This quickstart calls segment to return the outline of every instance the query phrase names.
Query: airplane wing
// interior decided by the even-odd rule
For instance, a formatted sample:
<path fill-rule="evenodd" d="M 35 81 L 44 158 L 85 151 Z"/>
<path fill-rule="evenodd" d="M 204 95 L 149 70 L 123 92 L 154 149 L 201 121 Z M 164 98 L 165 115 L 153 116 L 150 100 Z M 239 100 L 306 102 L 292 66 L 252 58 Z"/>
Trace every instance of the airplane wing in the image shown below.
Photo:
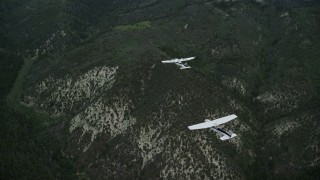
<path fill-rule="evenodd" d="M 165 60 L 161 62 L 163 63 L 180 63 L 184 61 L 189 61 L 195 58 L 196 57 L 190 57 L 188 58 L 183 58 L 179 59 L 177 58 L 169 60 Z"/>
<path fill-rule="evenodd" d="M 195 124 L 197 125 L 188 126 L 189 129 L 192 130 L 208 128 L 215 126 L 217 126 L 221 124 L 223 124 L 232 120 L 238 117 L 234 114 L 227 116 L 211 121 L 208 121 L 203 123 Z"/>
<path fill-rule="evenodd" d="M 172 60 L 168 60 L 160 61 L 163 63 L 174 63 L 178 62 L 177 59 L 170 59 Z"/>
<path fill-rule="evenodd" d="M 184 61 L 189 61 L 194 59 L 196 57 L 191 57 L 187 58 L 183 58 L 179 59 L 181 62 Z"/>

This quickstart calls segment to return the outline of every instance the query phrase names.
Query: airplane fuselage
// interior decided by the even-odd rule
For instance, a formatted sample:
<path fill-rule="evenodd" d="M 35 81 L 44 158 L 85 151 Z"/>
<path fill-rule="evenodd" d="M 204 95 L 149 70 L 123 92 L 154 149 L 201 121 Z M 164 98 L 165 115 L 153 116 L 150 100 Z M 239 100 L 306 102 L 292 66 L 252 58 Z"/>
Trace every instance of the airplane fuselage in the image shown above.
<path fill-rule="evenodd" d="M 226 135 L 230 137 L 233 135 L 231 135 L 225 131 L 219 128 L 213 127 L 209 129 L 212 130 L 218 133 L 223 133 L 221 134 Z"/>

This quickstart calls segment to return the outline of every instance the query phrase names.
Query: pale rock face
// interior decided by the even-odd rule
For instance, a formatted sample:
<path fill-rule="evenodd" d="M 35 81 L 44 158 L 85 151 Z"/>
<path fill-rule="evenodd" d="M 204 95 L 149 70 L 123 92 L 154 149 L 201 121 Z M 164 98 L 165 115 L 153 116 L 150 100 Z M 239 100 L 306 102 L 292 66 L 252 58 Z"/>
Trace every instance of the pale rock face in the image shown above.
<path fill-rule="evenodd" d="M 223 152 L 219 152 L 212 141 L 215 137 L 215 133 L 209 134 L 213 136 L 208 136 L 207 131 L 180 131 L 173 135 L 169 132 L 175 131 L 176 128 L 169 122 L 167 120 L 175 117 L 172 112 L 164 111 L 160 109 L 145 117 L 148 119 L 157 119 L 155 124 L 150 124 L 143 127 L 138 131 L 139 135 L 136 140 L 137 144 L 137 150 L 140 154 L 142 159 L 142 169 L 159 157 L 159 158 L 164 159 L 164 163 L 160 165 L 160 179 L 229 179 L 239 179 L 239 175 L 236 170 L 227 165 L 227 160 Z M 178 106 L 182 106 L 182 107 L 188 103 L 186 99 L 187 95 L 185 94 L 177 94 L 169 91 L 164 98 L 167 107 Z M 220 117 L 222 112 L 214 111 L 214 113 L 208 113 L 208 117 Z M 206 159 L 204 163 L 203 159 Z"/>
<path fill-rule="evenodd" d="M 299 90 L 299 89 L 294 87 L 294 85 L 287 85 L 287 87 L 282 87 L 282 88 L 286 90 L 281 90 L 281 87 L 274 87 L 273 89 L 263 94 L 256 97 L 257 100 L 269 107 L 265 108 L 265 113 L 273 112 L 275 111 L 286 112 L 290 112 L 295 109 L 299 107 L 299 104 L 301 100 L 308 97 L 307 91 L 303 90 Z"/>
<path fill-rule="evenodd" d="M 36 86 L 36 90 L 33 95 L 27 95 L 24 99 L 25 103 L 29 105 L 33 105 L 37 104 L 42 109 L 50 112 L 54 115 L 75 110 L 75 106 L 83 106 L 83 102 L 88 101 L 98 96 L 102 91 L 106 91 L 110 89 L 115 81 L 115 77 L 118 67 L 108 67 L 104 66 L 102 67 L 96 67 L 90 70 L 83 75 L 76 78 L 73 78 L 67 75 L 66 77 L 60 79 L 56 79 L 52 77 L 48 77 L 48 78 L 41 82 Z"/>
<path fill-rule="evenodd" d="M 236 100 L 229 96 L 226 98 L 228 98 L 229 104 L 232 109 L 237 110 L 243 111 L 243 106 L 242 108 L 241 104 L 239 104 Z"/>
<path fill-rule="evenodd" d="M 211 49 L 211 55 L 216 58 L 221 58 L 227 56 L 231 54 L 238 54 L 240 52 L 240 48 L 238 44 L 232 44 L 234 45 L 224 46 L 218 46 Z M 227 17 L 230 16 L 226 14 L 223 16 Z M 224 12 L 220 10 L 219 12 L 223 13 Z"/>
<path fill-rule="evenodd" d="M 320 157 L 316 155 L 319 155 L 320 151 L 320 149 L 319 144 L 317 139 L 316 141 L 311 144 L 306 148 L 308 152 L 309 152 L 315 155 L 317 157 L 313 159 L 314 160 L 310 162 L 309 165 L 311 167 L 317 167 L 315 166 L 319 165 L 320 161 Z"/>
<path fill-rule="evenodd" d="M 283 135 L 291 133 L 293 131 L 301 126 L 303 126 L 314 117 L 306 114 L 300 117 L 296 118 L 285 119 L 280 123 L 277 124 L 273 130 L 273 134 L 277 137 L 279 137 Z"/>
<path fill-rule="evenodd" d="M 115 98 L 111 104 L 107 102 L 102 98 L 101 98 L 84 110 L 84 111 L 77 115 L 71 120 L 70 133 L 72 133 L 75 129 L 80 128 L 82 131 L 82 135 L 79 142 L 80 142 L 84 134 L 91 133 L 91 140 L 89 144 L 85 147 L 83 151 L 86 151 L 99 134 L 109 134 L 111 139 L 124 132 L 131 126 L 136 123 L 136 119 L 129 115 L 132 107 L 131 102 L 124 96 Z"/>
<path fill-rule="evenodd" d="M 193 135 L 193 139 L 188 139 L 186 134 L 182 133 L 177 136 L 175 141 L 169 139 L 166 146 L 165 155 L 166 161 L 165 166 L 160 173 L 160 177 L 164 179 L 209 179 L 213 178 L 216 179 L 239 179 L 234 171 L 226 165 L 226 160 L 223 154 L 219 153 L 215 148 L 211 140 L 206 136 L 199 134 Z M 197 153 L 191 153 L 189 148 L 192 144 L 197 144 L 198 149 L 193 149 Z M 205 157 L 206 161 L 204 162 L 198 158 L 201 157 Z"/>
<path fill-rule="evenodd" d="M 287 12 L 285 12 L 280 15 L 281 18 L 289 16 L 289 13 Z"/>
<path fill-rule="evenodd" d="M 100 133 L 110 134 L 111 139 L 112 138 L 125 131 L 136 122 L 135 118 L 128 115 L 132 107 L 131 102 L 127 97 L 120 97 L 116 98 L 109 104 L 101 97 L 102 93 L 111 89 L 116 79 L 115 78 L 118 67 L 109 67 L 104 66 L 93 68 L 82 75 L 74 78 L 67 75 L 63 78 L 56 79 L 58 78 L 49 77 L 37 84 L 33 93 L 25 96 L 24 99 L 25 104 L 30 106 L 37 105 L 41 109 L 50 113 L 54 116 L 58 115 L 61 113 L 69 113 L 73 111 L 80 111 L 80 113 L 75 115 L 71 121 L 70 133 L 79 127 L 82 131 L 82 135 L 79 141 L 80 142 L 84 134 L 91 133 L 91 141 L 84 149 L 85 152 Z M 80 110 L 89 102 L 93 102 L 84 110 Z"/>
<path fill-rule="evenodd" d="M 63 31 L 65 30 L 59 30 L 54 33 L 52 33 L 50 37 L 46 40 L 46 42 L 42 44 L 39 48 L 41 52 L 41 55 L 43 55 L 57 48 L 57 44 L 56 46 L 55 43 L 58 39 L 62 39 L 66 37 L 68 35 Z"/>
<path fill-rule="evenodd" d="M 164 143 L 166 139 L 166 136 L 161 136 L 161 129 L 159 129 L 159 126 L 154 128 L 150 126 L 148 126 L 146 127 L 141 129 L 140 134 L 138 141 L 138 146 L 140 150 L 142 158 L 143 158 L 143 164 L 141 169 L 143 169 L 147 163 L 153 160 L 155 156 L 161 153 L 164 149 Z"/>
<path fill-rule="evenodd" d="M 290 122 L 286 122 L 279 125 L 275 127 L 275 128 L 273 132 L 275 135 L 280 136 L 283 134 L 285 134 L 299 127 L 301 125 L 297 122 L 292 121 Z"/>
<path fill-rule="evenodd" d="M 62 37 L 66 36 L 66 32 L 65 34 L 64 30 L 61 30 L 60 34 Z"/>
<path fill-rule="evenodd" d="M 52 33 L 50 37 L 41 45 L 39 49 L 41 50 L 41 55 L 43 55 L 50 51 L 54 49 L 54 46 L 52 42 L 56 39 L 56 34 L 58 34 L 58 32 L 54 33 Z M 62 33 L 61 36 L 63 36 Z"/>
<path fill-rule="evenodd" d="M 35 55 L 30 59 L 37 59 L 39 56 L 39 49 L 35 49 Z"/>
<path fill-rule="evenodd" d="M 246 89 L 244 85 L 241 81 L 234 77 L 235 78 L 230 79 L 232 78 L 225 79 L 221 82 L 225 85 L 231 88 L 235 88 L 237 90 L 243 95 L 246 93 Z"/>

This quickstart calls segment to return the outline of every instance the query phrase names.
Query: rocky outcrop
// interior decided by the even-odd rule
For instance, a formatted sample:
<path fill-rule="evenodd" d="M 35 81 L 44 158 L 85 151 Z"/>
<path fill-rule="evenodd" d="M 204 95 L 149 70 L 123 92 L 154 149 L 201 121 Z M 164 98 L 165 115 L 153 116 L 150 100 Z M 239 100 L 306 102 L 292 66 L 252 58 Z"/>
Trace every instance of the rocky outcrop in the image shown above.
<path fill-rule="evenodd" d="M 130 115 L 130 111 L 132 108 L 132 104 L 125 95 L 122 97 L 118 97 L 112 98 L 112 102 L 109 102 L 110 100 L 100 97 L 96 102 L 92 104 L 83 111 L 75 116 L 71 121 L 70 132 L 71 133 L 77 128 L 81 129 L 82 133 L 79 141 L 81 141 L 83 135 L 88 133 L 92 134 L 91 135 L 90 143 L 85 147 L 83 151 L 86 151 L 99 134 L 108 135 L 111 139 L 124 132 L 131 126 L 136 123 L 136 119 Z"/>
<path fill-rule="evenodd" d="M 36 90 L 31 94 L 24 97 L 24 103 L 30 106 L 36 106 L 43 110 L 50 112 L 54 115 L 57 115 L 61 113 L 65 113 L 76 112 L 80 109 L 85 106 L 85 103 L 89 102 L 100 96 L 104 92 L 110 89 L 115 81 L 116 72 L 119 67 L 108 67 L 104 66 L 102 67 L 97 67 L 90 70 L 84 74 L 80 76 L 75 78 L 67 75 L 63 78 L 57 79 L 53 77 L 49 77 L 44 80 L 36 85 L 36 87 L 31 88 Z"/>

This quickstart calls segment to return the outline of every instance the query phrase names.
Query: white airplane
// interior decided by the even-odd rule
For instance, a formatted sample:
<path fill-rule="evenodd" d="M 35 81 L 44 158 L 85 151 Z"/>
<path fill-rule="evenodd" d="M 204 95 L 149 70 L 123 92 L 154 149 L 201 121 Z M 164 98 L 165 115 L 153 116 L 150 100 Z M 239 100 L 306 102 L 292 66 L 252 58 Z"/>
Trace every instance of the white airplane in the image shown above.
<path fill-rule="evenodd" d="M 180 69 L 187 69 L 192 67 L 188 66 L 186 62 L 184 63 L 182 62 L 187 61 L 189 61 L 194 59 L 196 57 L 190 57 L 188 58 L 179 58 L 181 59 L 175 58 L 176 59 L 166 60 L 162 61 L 162 63 L 174 63 L 180 67 Z"/>
<path fill-rule="evenodd" d="M 234 114 L 227 116 L 214 120 L 205 119 L 205 122 L 203 123 L 198 124 L 190 126 L 187 127 L 191 130 L 202 129 L 209 128 L 214 131 L 219 135 L 220 135 L 220 140 L 225 141 L 223 140 L 227 140 L 233 138 L 237 136 L 235 133 L 231 132 L 227 132 L 221 129 L 216 127 L 217 126 L 228 122 L 238 117 Z"/>

